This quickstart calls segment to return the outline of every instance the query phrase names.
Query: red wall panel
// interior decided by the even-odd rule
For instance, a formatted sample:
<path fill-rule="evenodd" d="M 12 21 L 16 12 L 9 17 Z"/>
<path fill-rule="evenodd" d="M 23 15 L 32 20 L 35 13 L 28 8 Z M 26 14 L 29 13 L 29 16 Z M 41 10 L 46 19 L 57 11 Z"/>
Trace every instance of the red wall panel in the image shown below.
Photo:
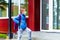
<path fill-rule="evenodd" d="M 8 33 L 9 28 L 7 27 L 9 27 L 8 24 L 9 24 L 8 21 L 9 23 L 8 19 L 0 19 L 0 33 Z M 11 24 L 12 27 L 11 28 L 12 32 L 16 32 L 18 30 L 14 30 L 14 23 L 12 19 Z M 27 24 L 29 24 L 28 21 L 28 17 L 27 20 Z"/>
<path fill-rule="evenodd" d="M 28 3 L 28 8 L 29 20 L 29 28 L 34 31 L 34 26 L 35 28 L 34 23 L 34 0 L 28 0 L 29 4 Z"/>
<path fill-rule="evenodd" d="M 8 24 L 8 19 L 0 19 L 0 33 L 8 33 L 8 26 L 9 22 Z M 13 26 L 14 26 L 12 21 L 12 29 L 14 32 Z"/>
<path fill-rule="evenodd" d="M 35 13 L 35 31 L 40 31 L 40 0 L 35 0 L 35 5 L 34 3 L 35 7 L 34 5 L 35 9 L 35 11 L 34 9 Z"/>
<path fill-rule="evenodd" d="M 29 29 L 30 27 L 32 31 L 40 31 L 40 0 L 28 0 L 29 4 L 28 3 L 28 7 L 29 19 Z"/>
<path fill-rule="evenodd" d="M 6 33 L 8 30 L 8 19 L 4 20 L 6 19 L 0 19 L 0 32 L 2 33 Z"/>

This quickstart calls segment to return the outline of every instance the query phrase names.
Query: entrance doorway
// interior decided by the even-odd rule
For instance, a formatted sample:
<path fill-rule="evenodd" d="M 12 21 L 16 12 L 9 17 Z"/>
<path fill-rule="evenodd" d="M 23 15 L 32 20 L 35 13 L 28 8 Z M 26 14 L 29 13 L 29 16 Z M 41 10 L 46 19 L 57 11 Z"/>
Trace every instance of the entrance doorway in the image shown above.
<path fill-rule="evenodd" d="M 60 32 L 60 0 L 40 0 L 40 27 L 41 31 L 49 31 L 50 32 L 51 31 L 56 32 Z"/>

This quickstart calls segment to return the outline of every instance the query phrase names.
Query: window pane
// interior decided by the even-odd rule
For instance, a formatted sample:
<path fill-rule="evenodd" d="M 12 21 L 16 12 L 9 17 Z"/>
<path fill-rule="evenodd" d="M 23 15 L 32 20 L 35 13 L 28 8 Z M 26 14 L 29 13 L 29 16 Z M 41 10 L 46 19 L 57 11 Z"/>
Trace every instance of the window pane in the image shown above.
<path fill-rule="evenodd" d="M 60 0 L 59 0 L 58 4 L 59 2 L 59 20 L 58 23 L 59 21 L 59 26 L 58 26 L 60 30 Z"/>
<path fill-rule="evenodd" d="M 11 6 L 12 4 L 11 8 L 12 6 L 11 11 L 12 9 L 11 14 L 13 16 L 17 16 L 19 11 L 18 12 L 19 5 L 18 1 L 20 0 L 16 1 L 18 0 L 12 0 L 12 2 Z"/>
<path fill-rule="evenodd" d="M 53 5 L 53 11 L 54 9 L 53 14 L 53 28 L 56 29 L 57 29 L 57 0 L 54 0 Z"/>
<path fill-rule="evenodd" d="M 53 15 L 53 29 L 60 29 L 60 0 L 54 0 L 53 10 L 54 8 Z"/>
<path fill-rule="evenodd" d="M 5 0 L 0 0 L 0 17 L 6 17 L 7 15 L 7 1 Z"/>
<path fill-rule="evenodd" d="M 3 10 L 2 13 L 2 17 L 7 17 L 7 10 Z"/>
<path fill-rule="evenodd" d="M 49 0 L 42 0 L 42 29 L 47 30 L 48 30 L 49 26 L 49 13 L 48 15 L 49 11 Z"/>

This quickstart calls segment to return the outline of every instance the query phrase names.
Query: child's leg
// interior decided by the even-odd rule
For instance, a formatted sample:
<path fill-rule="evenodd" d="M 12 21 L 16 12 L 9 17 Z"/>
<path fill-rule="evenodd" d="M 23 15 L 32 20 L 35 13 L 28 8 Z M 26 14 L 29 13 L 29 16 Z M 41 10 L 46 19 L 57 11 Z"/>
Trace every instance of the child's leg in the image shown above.
<path fill-rule="evenodd" d="M 21 39 L 23 33 L 23 30 L 22 29 L 18 29 L 18 40 L 22 40 Z"/>
<path fill-rule="evenodd" d="M 27 27 L 25 31 L 27 31 L 29 36 L 28 37 L 29 40 L 33 40 L 31 38 L 31 30 L 28 28 Z"/>

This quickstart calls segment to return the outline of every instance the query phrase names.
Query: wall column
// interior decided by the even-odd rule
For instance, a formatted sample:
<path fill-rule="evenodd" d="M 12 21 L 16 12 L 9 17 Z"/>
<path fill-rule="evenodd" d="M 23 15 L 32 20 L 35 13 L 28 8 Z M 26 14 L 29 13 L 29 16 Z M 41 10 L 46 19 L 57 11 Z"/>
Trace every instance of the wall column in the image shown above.
<path fill-rule="evenodd" d="M 40 29 L 40 0 L 28 0 L 28 9 L 29 21 L 29 28 L 31 28 L 31 30 L 35 31 L 39 31 Z"/>

